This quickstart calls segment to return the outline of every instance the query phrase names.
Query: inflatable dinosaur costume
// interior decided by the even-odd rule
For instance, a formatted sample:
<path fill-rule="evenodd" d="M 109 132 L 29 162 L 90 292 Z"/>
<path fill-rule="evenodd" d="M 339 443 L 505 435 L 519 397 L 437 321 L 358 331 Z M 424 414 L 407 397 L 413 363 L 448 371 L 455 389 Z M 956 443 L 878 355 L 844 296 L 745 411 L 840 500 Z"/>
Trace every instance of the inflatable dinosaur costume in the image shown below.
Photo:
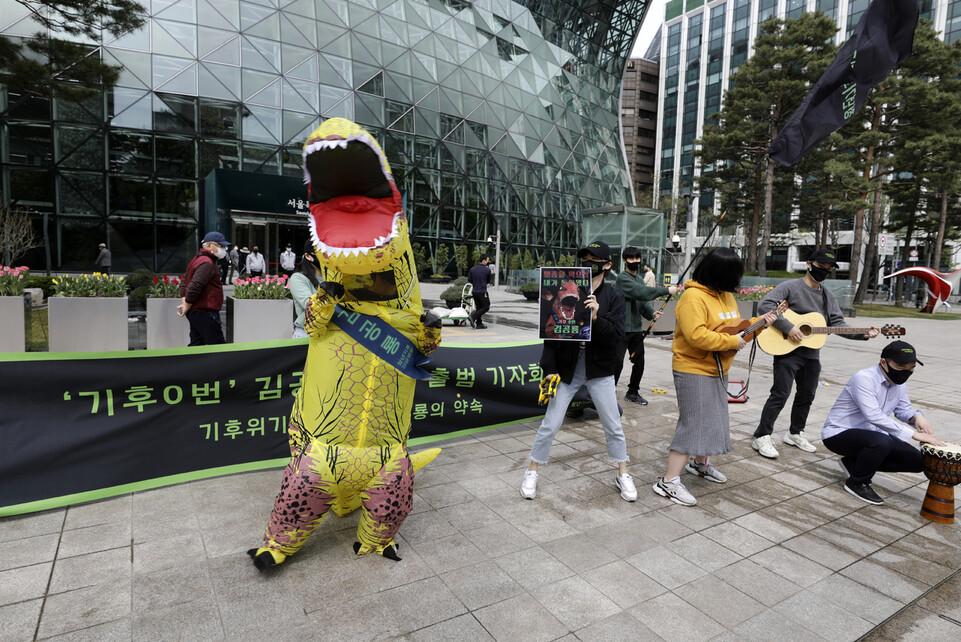
<path fill-rule="evenodd" d="M 301 386 L 294 401 L 289 429 L 291 458 L 266 529 L 262 547 L 248 551 L 259 570 L 274 566 L 299 550 L 330 509 L 341 516 L 363 507 L 354 550 L 358 555 L 373 552 L 398 560 L 393 538 L 411 509 L 413 473 L 435 457 L 439 448 L 409 456 L 406 448 L 416 381 L 357 342 L 337 325 L 335 306 L 362 319 L 389 324 L 423 355 L 434 351 L 440 343 L 441 320 L 424 314 L 406 217 L 386 157 L 377 142 L 360 126 L 343 118 L 330 119 L 312 133 L 303 148 L 305 179 L 309 186 L 309 228 L 322 274 L 322 284 L 305 309 L 305 327 L 310 343 Z"/>

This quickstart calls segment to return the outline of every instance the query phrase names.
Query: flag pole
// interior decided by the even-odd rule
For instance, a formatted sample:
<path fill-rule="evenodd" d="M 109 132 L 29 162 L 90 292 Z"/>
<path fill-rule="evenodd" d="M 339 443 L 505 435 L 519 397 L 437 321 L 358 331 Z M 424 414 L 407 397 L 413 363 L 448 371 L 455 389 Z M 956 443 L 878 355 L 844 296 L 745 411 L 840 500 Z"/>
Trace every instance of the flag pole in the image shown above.
<path fill-rule="evenodd" d="M 678 279 L 678 283 L 683 283 L 684 277 L 694 263 L 697 257 L 707 244 L 720 225 L 726 215 L 728 210 L 743 190 L 745 186 L 754 175 L 764 160 L 768 158 L 769 154 L 766 151 L 757 162 L 747 178 L 740 184 L 736 193 L 729 200 L 727 206 L 723 208 L 721 213 L 702 243 L 694 253 L 690 262 L 684 269 Z M 656 315 L 647 328 L 643 332 L 643 338 L 647 337 L 657 320 Z M 663 312 L 672 295 L 669 294 L 664 300 L 658 312 Z"/>

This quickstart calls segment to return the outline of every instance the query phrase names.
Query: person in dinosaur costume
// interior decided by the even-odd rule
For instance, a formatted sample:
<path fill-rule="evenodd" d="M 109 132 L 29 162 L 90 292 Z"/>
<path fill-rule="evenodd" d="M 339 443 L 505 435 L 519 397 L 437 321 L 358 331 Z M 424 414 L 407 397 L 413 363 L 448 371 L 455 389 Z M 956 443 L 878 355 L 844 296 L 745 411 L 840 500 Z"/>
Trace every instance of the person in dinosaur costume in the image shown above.
<path fill-rule="evenodd" d="M 416 380 L 345 331 L 347 317 L 360 318 L 368 336 L 395 329 L 402 345 L 383 339 L 379 348 L 427 355 L 440 345 L 441 320 L 423 311 L 414 258 L 401 199 L 383 151 L 369 133 L 348 119 L 328 119 L 309 136 L 303 150 L 305 179 L 309 187 L 309 227 L 322 283 L 306 305 L 304 329 L 311 338 L 301 386 L 294 401 L 288 433 L 291 456 L 260 547 L 247 552 L 261 571 L 278 564 L 299 550 L 330 509 L 341 516 L 362 507 L 354 550 L 357 555 L 373 552 L 397 560 L 394 537 L 411 508 L 414 471 L 435 458 L 439 448 L 409 456 L 406 448 Z"/>

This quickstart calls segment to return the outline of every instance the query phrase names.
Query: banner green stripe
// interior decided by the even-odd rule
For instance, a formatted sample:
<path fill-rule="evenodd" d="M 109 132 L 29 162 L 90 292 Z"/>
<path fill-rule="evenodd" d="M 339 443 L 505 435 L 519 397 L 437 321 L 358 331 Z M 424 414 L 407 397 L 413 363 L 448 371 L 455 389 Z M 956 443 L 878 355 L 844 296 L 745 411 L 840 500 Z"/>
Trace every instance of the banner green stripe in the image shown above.
<path fill-rule="evenodd" d="M 288 463 L 289 458 L 275 459 L 221 467 L 168 476 L 127 484 L 15 505 L 0 507 L 0 517 L 5 517 L 59 508 L 70 505 L 110 498 L 126 494 L 227 475 L 283 467 Z M 539 415 L 503 423 L 449 433 L 412 439 L 408 443 L 408 447 L 431 444 L 441 441 L 466 436 L 530 421 L 540 419 Z"/>
<path fill-rule="evenodd" d="M 266 469 L 284 467 L 290 458 L 281 458 L 221 467 L 168 476 L 127 484 L 14 505 L 0 507 L 0 517 L 4 517 L 58 508 L 74 504 L 104 499 L 130 493 L 214 477 Z"/>

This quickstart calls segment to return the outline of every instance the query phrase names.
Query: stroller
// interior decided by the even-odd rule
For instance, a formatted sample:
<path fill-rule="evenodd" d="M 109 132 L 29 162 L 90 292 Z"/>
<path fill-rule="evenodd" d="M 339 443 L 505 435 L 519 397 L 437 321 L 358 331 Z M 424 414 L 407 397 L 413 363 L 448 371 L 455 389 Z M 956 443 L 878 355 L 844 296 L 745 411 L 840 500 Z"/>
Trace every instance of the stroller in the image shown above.
<path fill-rule="evenodd" d="M 450 319 L 455 326 L 467 326 L 470 315 L 475 311 L 475 306 L 472 295 L 472 285 L 468 282 L 462 289 L 460 306 L 450 309 L 442 307 L 436 307 L 430 310 L 431 313 L 442 319 Z"/>

